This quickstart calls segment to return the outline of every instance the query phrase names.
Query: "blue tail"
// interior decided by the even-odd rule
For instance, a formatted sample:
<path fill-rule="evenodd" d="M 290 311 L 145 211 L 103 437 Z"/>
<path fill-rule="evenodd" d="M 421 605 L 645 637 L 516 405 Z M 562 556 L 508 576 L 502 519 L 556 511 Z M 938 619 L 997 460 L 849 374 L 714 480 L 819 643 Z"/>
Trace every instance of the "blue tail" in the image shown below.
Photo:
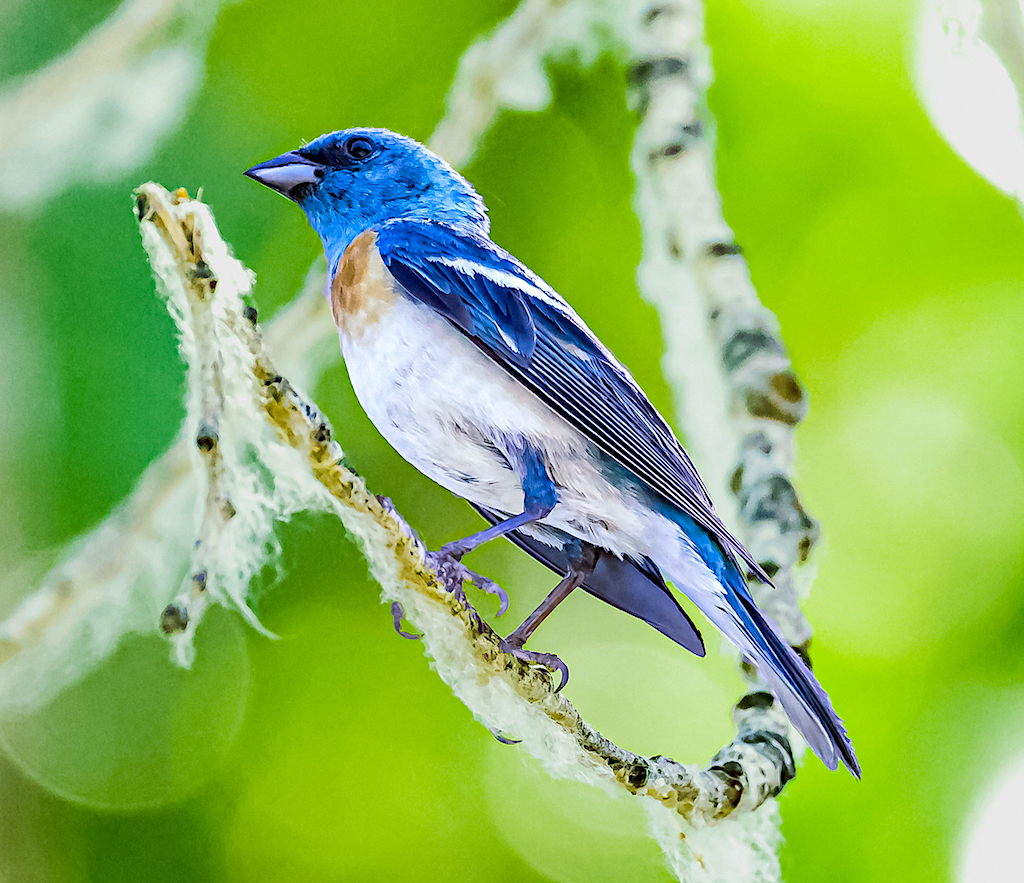
<path fill-rule="evenodd" d="M 860 766 L 842 721 L 835 712 L 828 696 L 808 667 L 782 636 L 776 624 L 756 607 L 735 560 L 725 554 L 719 545 L 684 514 L 673 511 L 672 520 L 680 525 L 711 573 L 704 572 L 697 562 L 685 567 L 677 559 L 675 568 L 666 566 L 668 562 L 658 561 L 679 590 L 685 593 L 707 617 L 755 666 L 782 707 L 815 754 L 833 771 L 841 760 L 856 777 L 860 778 Z"/>
<path fill-rule="evenodd" d="M 834 710 L 827 694 L 800 657 L 783 638 L 774 622 L 759 610 L 744 586 L 739 590 L 731 589 L 728 598 L 743 640 L 738 642 L 730 633 L 726 633 L 754 663 L 771 691 L 814 752 L 832 770 L 837 768 L 839 759 L 858 779 L 862 773 L 856 755 L 843 723 Z"/>

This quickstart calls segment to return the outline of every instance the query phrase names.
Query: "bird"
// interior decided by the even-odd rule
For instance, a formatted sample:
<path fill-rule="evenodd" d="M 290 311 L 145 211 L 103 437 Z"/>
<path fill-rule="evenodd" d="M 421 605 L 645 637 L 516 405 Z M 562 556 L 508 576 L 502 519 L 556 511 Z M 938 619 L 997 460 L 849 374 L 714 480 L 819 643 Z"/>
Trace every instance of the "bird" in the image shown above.
<path fill-rule="evenodd" d="M 744 571 L 770 585 L 770 577 L 718 517 L 708 491 L 679 440 L 631 375 L 562 296 L 523 263 L 491 240 L 488 210 L 474 187 L 441 157 L 411 138 L 378 127 L 334 131 L 247 170 L 245 174 L 296 203 L 322 241 L 328 269 L 325 287 L 355 397 L 385 440 L 420 472 L 475 507 L 491 526 L 444 546 L 433 560 L 450 566 L 483 544 L 503 536 L 564 577 L 535 611 L 503 640 L 502 648 L 522 658 L 562 668 L 562 687 L 569 673 L 554 655 L 526 651 L 523 645 L 544 618 L 577 587 L 646 622 L 698 657 L 705 654 L 702 636 L 666 582 L 671 581 L 754 666 L 814 753 L 833 771 L 841 762 L 859 779 L 860 765 L 843 723 L 813 673 L 751 597 Z"/>

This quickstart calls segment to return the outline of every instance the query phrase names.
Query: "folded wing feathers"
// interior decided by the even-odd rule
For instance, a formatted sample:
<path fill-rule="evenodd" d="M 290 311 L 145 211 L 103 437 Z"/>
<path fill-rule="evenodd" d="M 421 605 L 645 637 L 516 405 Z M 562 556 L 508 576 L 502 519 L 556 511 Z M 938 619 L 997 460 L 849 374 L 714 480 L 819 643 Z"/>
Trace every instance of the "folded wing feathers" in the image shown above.
<path fill-rule="evenodd" d="M 770 579 L 759 564 L 722 523 L 693 464 L 667 424 L 629 374 L 558 294 L 509 254 L 476 231 L 428 221 L 396 220 L 383 225 L 376 240 L 384 261 L 399 283 L 413 296 L 441 313 L 606 453 L 662 497 L 711 533 L 730 556 L 741 559 L 758 579 L 770 585 Z"/>

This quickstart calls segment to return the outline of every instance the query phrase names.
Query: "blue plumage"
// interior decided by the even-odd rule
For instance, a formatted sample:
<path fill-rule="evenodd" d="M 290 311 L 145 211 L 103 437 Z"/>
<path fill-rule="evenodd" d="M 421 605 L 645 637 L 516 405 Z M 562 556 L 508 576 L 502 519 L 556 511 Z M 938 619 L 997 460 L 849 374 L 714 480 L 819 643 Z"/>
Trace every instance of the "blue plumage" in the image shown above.
<path fill-rule="evenodd" d="M 564 596 L 577 586 L 646 621 L 688 649 L 703 655 L 701 637 L 664 584 L 663 571 L 756 666 L 812 749 L 834 770 L 840 760 L 859 776 L 854 750 L 826 695 L 810 671 L 751 600 L 740 566 L 767 583 L 765 572 L 718 518 L 706 489 L 680 443 L 631 376 L 553 289 L 490 239 L 485 207 L 473 188 L 445 162 L 414 141 L 381 129 L 354 129 L 322 136 L 303 148 L 255 167 L 246 173 L 298 202 L 324 243 L 330 269 L 327 288 L 356 395 L 382 433 L 418 469 L 474 504 L 492 526 L 441 550 L 453 559 L 502 534 L 557 571 L 570 573 L 536 612 L 507 638 L 509 650 L 531 658 L 553 658 L 521 650 L 523 641 Z"/>

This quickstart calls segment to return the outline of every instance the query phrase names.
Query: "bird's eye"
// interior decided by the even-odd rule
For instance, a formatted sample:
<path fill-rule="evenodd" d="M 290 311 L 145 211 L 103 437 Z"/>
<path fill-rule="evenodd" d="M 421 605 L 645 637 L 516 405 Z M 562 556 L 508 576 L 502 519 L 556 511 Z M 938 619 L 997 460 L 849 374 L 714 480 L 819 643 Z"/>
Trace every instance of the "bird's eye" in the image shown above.
<path fill-rule="evenodd" d="M 362 160 L 367 158 L 374 153 L 374 145 L 368 138 L 357 136 L 347 140 L 344 145 L 345 151 L 351 158 L 358 160 Z"/>

